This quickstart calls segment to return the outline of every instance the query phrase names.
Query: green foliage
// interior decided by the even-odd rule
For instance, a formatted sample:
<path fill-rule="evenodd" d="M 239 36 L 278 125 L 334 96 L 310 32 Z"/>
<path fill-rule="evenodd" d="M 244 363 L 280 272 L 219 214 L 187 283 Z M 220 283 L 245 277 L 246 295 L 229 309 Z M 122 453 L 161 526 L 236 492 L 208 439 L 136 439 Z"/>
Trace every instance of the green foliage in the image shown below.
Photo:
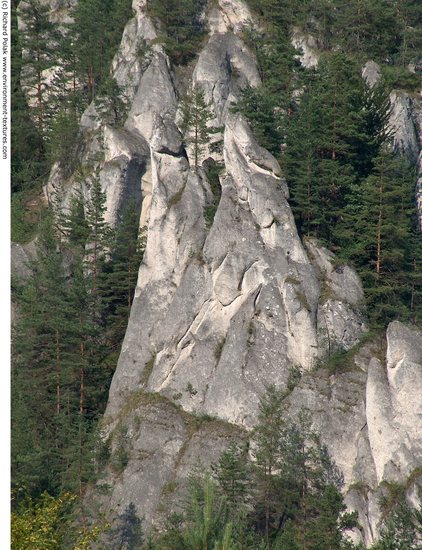
<path fill-rule="evenodd" d="M 286 120 L 286 114 L 289 115 L 291 111 L 292 92 L 299 84 L 301 70 L 296 56 L 297 52 L 290 43 L 288 25 L 288 21 L 279 13 L 280 7 L 271 2 L 265 2 L 261 9 L 266 14 L 266 18 L 269 23 L 265 32 L 252 28 L 245 30 L 245 38 L 248 45 L 255 53 L 263 85 L 259 88 L 247 88 L 243 90 L 242 96 L 233 110 L 243 113 L 249 120 L 252 130 L 259 143 L 277 157 L 281 155 L 281 145 L 283 138 L 283 131 Z"/>
<path fill-rule="evenodd" d="M 383 151 L 374 160 L 374 169 L 370 176 L 351 188 L 348 198 L 348 203 L 339 231 L 339 242 L 342 246 L 341 254 L 348 259 L 352 260 L 363 280 L 369 313 L 374 323 L 382 325 L 395 318 L 417 320 L 421 318 L 421 280 L 419 266 L 422 260 L 422 250 L 416 227 L 416 214 L 413 200 L 414 170 L 406 161 Z"/>
<path fill-rule="evenodd" d="M 24 83 L 30 96 L 34 98 L 35 104 L 32 109 L 33 118 L 38 130 L 43 137 L 47 138 L 49 117 L 52 115 L 51 104 L 48 100 L 51 92 L 51 85 L 45 73 L 58 62 L 57 45 L 60 39 L 60 35 L 57 29 L 49 19 L 49 8 L 37 0 L 29 0 L 19 5 L 19 15 L 24 25 L 20 35 L 20 39 L 23 55 L 23 62 L 25 69 Z"/>
<path fill-rule="evenodd" d="M 294 421 L 286 420 L 282 408 L 283 395 L 271 385 L 261 399 L 258 423 L 252 434 L 251 449 L 252 461 L 248 460 L 247 448 L 242 449 L 232 442 L 212 467 L 214 481 L 199 463 L 189 477 L 189 500 L 185 503 L 183 516 L 172 516 L 163 534 L 149 541 L 147 548 L 159 550 L 180 550 L 204 548 L 240 550 L 262 550 L 271 548 L 276 550 L 350 550 L 355 547 L 347 541 L 342 531 L 356 527 L 357 513 L 345 513 L 345 507 L 341 493 L 342 478 L 329 456 L 327 450 L 321 443 L 319 434 L 312 429 L 309 415 L 302 412 Z"/>
<path fill-rule="evenodd" d="M 26 200 L 28 195 L 25 193 L 13 193 L 11 199 L 11 238 L 12 242 L 25 244 L 33 238 L 36 226 L 35 220 L 32 220 L 26 207 Z"/>
<path fill-rule="evenodd" d="M 398 89 L 403 90 L 409 93 L 418 93 L 420 86 L 420 75 L 411 72 L 406 68 L 399 65 L 384 65 L 381 67 L 383 76 L 387 89 Z"/>
<path fill-rule="evenodd" d="M 87 100 L 91 101 L 99 92 L 97 88 L 109 75 L 108 73 L 112 58 L 121 39 L 121 35 L 125 24 L 132 14 L 131 0 L 80 0 L 72 10 L 73 23 L 69 25 L 69 37 L 71 41 L 71 46 L 68 50 L 69 54 L 69 62 L 79 79 L 86 83 L 87 95 Z"/>
<path fill-rule="evenodd" d="M 107 324 L 109 333 L 108 337 L 112 346 L 119 345 L 123 339 L 127 324 L 133 299 L 138 276 L 138 271 L 143 255 L 139 230 L 139 209 L 134 200 L 129 200 L 119 218 L 119 222 L 112 241 L 112 258 L 103 269 L 104 278 L 102 294 L 106 307 Z"/>
<path fill-rule="evenodd" d="M 68 170 L 73 167 L 72 162 L 75 162 L 76 151 L 79 129 L 77 114 L 73 111 L 65 109 L 61 109 L 56 115 L 51 124 L 51 129 L 49 135 L 50 138 L 47 147 L 47 155 L 51 163 L 60 162 L 63 166 L 67 166 Z"/>
<path fill-rule="evenodd" d="M 98 87 L 95 103 L 97 111 L 105 123 L 117 126 L 122 126 L 126 118 L 128 107 L 128 102 L 126 97 L 114 78 L 110 76 L 103 79 L 101 83 Z"/>
<path fill-rule="evenodd" d="M 213 196 L 213 201 L 204 208 L 204 217 L 207 229 L 211 227 L 213 223 L 215 215 L 217 211 L 219 202 L 221 198 L 221 189 L 220 178 L 223 168 L 223 163 L 216 162 L 211 157 L 203 162 L 203 166 L 206 176 L 210 185 Z"/>
<path fill-rule="evenodd" d="M 115 440 L 115 449 L 113 453 L 111 463 L 117 472 L 117 473 L 121 474 L 123 472 L 129 461 L 128 444 L 127 428 L 120 424 L 118 428 L 117 428 L 114 436 Z"/>
<path fill-rule="evenodd" d="M 13 391 L 15 396 L 12 413 L 13 439 L 12 478 L 14 487 L 24 486 L 36 497 L 44 488 L 54 495 L 64 488 L 82 494 L 87 483 L 95 478 L 99 462 L 96 423 L 106 404 L 108 388 L 115 363 L 108 367 L 109 355 L 122 341 L 135 286 L 139 264 L 138 231 L 139 214 L 132 203 L 122 215 L 118 229 L 114 234 L 104 219 L 105 199 L 98 177 L 91 179 L 90 198 L 85 202 L 82 192 L 74 194 L 68 211 L 47 212 L 38 239 L 37 261 L 33 264 L 34 276 L 22 285 L 17 296 L 20 314 L 14 333 Z M 62 252 L 66 253 L 68 264 L 64 270 Z M 121 455 L 118 460 L 121 470 L 126 459 Z"/>
<path fill-rule="evenodd" d="M 11 27 L 12 31 L 11 42 L 11 117 L 13 124 L 13 128 L 11 132 L 11 173 L 12 193 L 30 188 L 40 184 L 47 171 L 44 146 L 42 136 L 32 118 L 23 92 L 21 88 L 22 54 L 22 45 L 17 29 L 17 22 L 16 7 L 13 3 L 11 15 Z"/>
<path fill-rule="evenodd" d="M 174 64 L 183 65 L 193 59 L 197 53 L 204 34 L 203 24 L 200 17 L 205 6 L 205 2 L 201 0 L 152 0 L 148 2 L 148 9 L 150 16 L 159 18 L 164 28 L 165 36 L 163 40 L 166 52 Z"/>
<path fill-rule="evenodd" d="M 229 513 L 232 519 L 239 513 L 246 501 L 248 490 L 248 470 L 245 450 L 238 447 L 235 443 L 231 443 L 227 449 L 221 455 L 218 462 L 212 466 L 213 474 L 218 483 L 221 491 L 227 500 L 229 507 Z"/>
<path fill-rule="evenodd" d="M 371 550 L 415 550 L 420 548 L 421 537 L 422 533 L 422 513 L 421 509 L 411 509 L 404 498 L 401 498 L 394 506 L 384 521 L 384 523 L 379 540 L 371 547 Z"/>
<path fill-rule="evenodd" d="M 24 497 L 19 496 L 17 505 L 11 515 L 11 550 L 56 550 L 60 548 L 71 548 L 75 550 L 89 550 L 93 543 L 97 542 L 101 534 L 109 528 L 108 524 L 94 523 L 80 527 L 75 521 L 74 511 L 78 503 L 76 495 L 69 493 L 63 493 L 55 498 L 45 492 L 36 500 L 28 496 Z"/>
<path fill-rule="evenodd" d="M 11 549 L 16 550 L 55 550 L 62 545 L 66 532 L 63 524 L 70 507 L 76 497 L 69 493 L 65 493 L 55 498 L 51 496 L 47 493 L 43 493 L 38 501 L 35 501 L 29 497 L 21 501 L 17 509 L 11 514 Z"/>
<path fill-rule="evenodd" d="M 190 489 L 190 500 L 186 512 L 187 526 L 183 532 L 182 536 L 186 550 L 195 550 L 198 548 L 213 548 L 215 545 L 220 546 L 219 540 L 226 538 L 231 535 L 227 532 L 227 506 L 224 498 L 219 497 L 216 484 L 207 473 L 204 479 L 195 479 L 191 478 Z"/>
<path fill-rule="evenodd" d="M 181 105 L 182 118 L 181 127 L 185 140 L 186 144 L 192 144 L 194 153 L 194 164 L 196 171 L 198 168 L 199 157 L 203 153 L 204 147 L 208 144 L 210 135 L 214 130 L 208 127 L 208 122 L 214 118 L 209 106 L 205 102 L 204 93 L 198 85 L 195 85 L 191 92 L 182 100 Z"/>

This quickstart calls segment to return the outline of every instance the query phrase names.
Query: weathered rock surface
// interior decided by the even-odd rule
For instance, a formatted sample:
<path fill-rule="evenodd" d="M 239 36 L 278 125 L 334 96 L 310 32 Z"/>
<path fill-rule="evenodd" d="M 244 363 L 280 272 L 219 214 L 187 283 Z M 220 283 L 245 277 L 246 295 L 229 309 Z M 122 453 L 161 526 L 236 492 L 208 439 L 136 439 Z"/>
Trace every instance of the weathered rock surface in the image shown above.
<path fill-rule="evenodd" d="M 208 417 L 194 417 L 177 408 L 174 404 L 153 394 L 134 393 L 119 414 L 119 423 L 110 441 L 111 458 L 108 467 L 99 483 L 103 487 L 109 487 L 104 494 L 95 499 L 108 510 L 121 513 L 129 502 L 134 502 L 139 515 L 144 517 L 147 525 L 160 525 L 168 516 L 169 511 L 181 511 L 181 504 L 186 496 L 187 477 L 199 466 L 202 470 L 215 462 L 232 441 L 240 444 L 246 440 L 245 432 L 236 427 Z"/>
<path fill-rule="evenodd" d="M 300 30 L 296 28 L 293 33 L 292 40 L 292 45 L 296 48 L 301 52 L 298 57 L 303 67 L 308 68 L 313 68 L 317 66 L 319 61 L 319 53 L 317 43 L 315 39 L 312 35 L 307 35 L 303 34 Z"/>
<path fill-rule="evenodd" d="M 391 483 L 400 483 L 406 485 L 422 462 L 422 444 L 420 436 L 422 407 L 420 397 L 422 385 L 422 332 L 394 321 L 388 326 L 386 343 L 366 344 L 353 357 L 344 360 L 339 372 L 330 374 L 325 368 L 304 377 L 285 402 L 290 415 L 294 415 L 303 407 L 311 411 L 315 426 L 321 433 L 331 455 L 343 473 L 346 490 L 346 503 L 353 509 L 358 510 L 363 539 L 367 543 L 371 543 L 377 535 L 381 516 L 378 500 L 382 492 L 381 486 Z"/>
<path fill-rule="evenodd" d="M 362 70 L 362 76 L 368 85 L 368 86 L 372 88 L 374 86 L 380 81 L 381 77 L 381 71 L 380 67 L 375 61 L 369 60 L 364 66 Z"/>
<path fill-rule="evenodd" d="M 22 279 L 27 279 L 32 275 L 32 271 L 30 265 L 36 258 L 37 253 L 35 240 L 30 242 L 31 243 L 25 244 L 11 243 L 11 273 L 12 277 L 16 277 Z"/>
<path fill-rule="evenodd" d="M 233 114 L 230 109 L 243 85 L 259 86 L 259 77 L 255 62 L 238 33 L 250 20 L 250 12 L 241 0 L 221 0 L 208 10 L 210 36 L 194 65 L 192 83 L 202 88 L 215 117 L 212 124 L 225 130 L 214 139 L 223 139 L 222 153 L 204 152 L 201 162 L 209 156 L 224 161 L 224 171 L 220 177 L 221 195 L 207 180 L 204 169 L 193 169 L 191 150 L 186 152 L 178 126 L 179 92 L 171 65 L 145 12 L 146 0 L 134 0 L 135 17 L 127 24 L 112 71 L 132 102 L 123 130 L 104 125 L 92 104 L 82 117 L 79 159 L 98 173 L 107 198 L 107 219 L 113 225 L 129 196 L 142 206 L 141 225 L 148 237 L 127 331 L 112 384 L 105 418 L 104 437 L 111 437 L 112 460 L 103 481 L 112 487 L 108 493 L 98 497 L 105 508 L 117 512 L 133 501 L 148 525 L 159 522 L 165 503 L 177 510 L 186 476 L 199 454 L 205 465 L 215 461 L 232 436 L 241 441 L 255 422 L 259 400 L 269 382 L 285 390 L 292 365 L 299 367 L 305 376 L 286 400 L 286 414 L 294 415 L 301 407 L 308 408 L 332 455 L 345 477 L 348 506 L 358 509 L 365 542 L 373 541 L 381 514 L 378 508 L 379 484 L 385 481 L 405 482 L 422 458 L 417 436 L 417 392 L 421 387 L 420 333 L 395 322 L 389 327 L 387 353 L 370 343 L 351 356 L 338 372 L 312 369 L 338 350 L 352 350 L 367 329 L 360 309 L 363 296 L 360 280 L 350 267 L 337 264 L 333 255 L 313 240 L 301 243 L 288 202 L 288 190 L 276 160 L 256 143 L 243 116 Z M 415 134 L 407 118 L 407 104 L 398 97 L 393 123 L 398 130 L 397 148 L 413 151 Z M 76 175 L 65 175 L 59 165 L 54 166 L 46 192 L 49 196 L 64 187 L 64 203 L 79 185 Z M 129 462 L 118 469 L 119 446 L 124 448 Z M 89 176 L 83 184 L 83 192 L 89 194 Z M 220 420 L 204 421 L 204 414 Z M 405 402 L 413 403 L 410 413 Z"/>

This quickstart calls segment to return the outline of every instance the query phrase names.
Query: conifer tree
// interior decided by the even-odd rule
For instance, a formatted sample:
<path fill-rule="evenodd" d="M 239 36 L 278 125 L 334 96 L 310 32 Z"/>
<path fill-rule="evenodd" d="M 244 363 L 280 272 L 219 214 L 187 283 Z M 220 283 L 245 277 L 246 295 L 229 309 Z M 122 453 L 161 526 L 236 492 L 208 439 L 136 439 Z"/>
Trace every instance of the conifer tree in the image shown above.
<path fill-rule="evenodd" d="M 38 421 L 34 429 L 35 436 L 41 445 L 42 462 L 46 465 L 38 473 L 41 477 L 40 481 L 45 476 L 44 487 L 54 491 L 60 483 L 67 463 L 62 452 L 72 437 L 72 416 L 77 406 L 77 395 L 74 391 L 74 360 L 76 355 L 75 336 L 76 325 L 72 312 L 72 306 L 52 218 L 48 216 L 44 221 L 39 239 L 37 260 L 34 266 L 34 275 L 24 287 L 20 301 L 20 309 L 21 313 L 14 338 L 14 347 L 16 355 L 16 370 L 21 383 L 20 387 L 21 397 L 25 404 L 26 410 L 31 412 Z"/>
<path fill-rule="evenodd" d="M 414 310 L 411 315 L 418 315 L 420 304 L 417 299 L 414 303 L 411 298 L 420 296 L 420 278 L 418 274 L 421 257 L 421 249 L 419 240 L 414 238 L 415 217 L 416 215 L 413 200 L 414 172 L 405 160 L 394 156 L 386 151 L 382 151 L 374 161 L 375 167 L 373 173 L 360 184 L 352 189 L 338 240 L 342 239 L 344 248 L 342 254 L 353 261 L 364 281 L 370 315 L 374 321 L 384 323 L 396 317 L 408 318 L 410 309 Z"/>
<path fill-rule="evenodd" d="M 281 405 L 283 395 L 273 386 L 269 386 L 259 404 L 259 412 L 257 425 L 254 431 L 254 443 L 253 452 L 255 460 L 255 468 L 257 480 L 257 494 L 255 498 L 255 513 L 258 524 L 258 529 L 263 531 L 267 548 L 270 543 L 270 534 L 281 515 L 279 497 L 279 480 L 275 474 L 281 468 L 281 437 L 284 426 L 284 422 Z"/>
<path fill-rule="evenodd" d="M 217 486 L 208 473 L 207 473 L 202 481 L 197 480 L 195 486 L 191 485 L 190 498 L 189 504 L 187 510 L 187 517 L 188 523 L 186 528 L 183 533 L 184 547 L 188 550 L 195 550 L 198 548 L 212 548 L 219 539 L 224 537 L 227 520 L 227 507 L 225 499 L 218 496 Z"/>
<path fill-rule="evenodd" d="M 109 76 L 104 78 L 98 88 L 97 95 L 95 101 L 96 108 L 102 119 L 105 123 L 113 125 L 122 126 L 125 120 L 127 112 L 127 99 L 124 94 L 122 89 L 118 85 L 114 78 Z"/>
<path fill-rule="evenodd" d="M 197 171 L 199 158 L 203 151 L 205 145 L 208 143 L 210 135 L 213 131 L 208 125 L 209 121 L 213 118 L 210 108 L 205 101 L 204 93 L 198 85 L 195 85 L 191 92 L 187 94 L 186 98 L 181 102 L 182 120 L 182 130 L 185 136 L 185 141 L 193 146 L 194 154 L 194 166 Z"/>
<path fill-rule="evenodd" d="M 130 0 L 79 0 L 72 11 L 73 22 L 69 27 L 69 35 L 74 53 L 75 73 L 80 80 L 85 83 L 88 103 L 96 96 L 98 84 L 109 75 L 110 63 L 121 38 L 121 34 L 126 23 L 132 12 Z"/>
<path fill-rule="evenodd" d="M 164 26 L 166 34 L 164 41 L 166 52 L 174 63 L 184 65 L 196 55 L 198 46 L 204 34 L 203 24 L 200 15 L 206 3 L 202 0 L 150 0 L 148 3 L 148 10 L 151 15 L 160 19 Z"/>
<path fill-rule="evenodd" d="M 11 134 L 11 175 L 12 193 L 23 191 L 35 185 L 47 173 L 44 145 L 41 134 L 33 120 L 24 94 L 21 87 L 22 55 L 21 37 L 18 33 L 16 7 L 12 4 L 11 19 L 12 34 L 11 39 L 11 118 L 13 125 L 13 130 Z"/>
<path fill-rule="evenodd" d="M 105 267 L 103 289 L 103 298 L 105 302 L 107 311 L 107 327 L 112 346 L 117 346 L 122 342 L 126 329 L 137 281 L 139 268 L 143 255 L 139 230 L 139 212 L 134 201 L 130 200 L 122 214 L 115 232 L 115 237 L 112 248 L 113 250 L 111 260 Z"/>
<path fill-rule="evenodd" d="M 100 282 L 100 275 L 102 270 L 102 266 L 110 249 L 112 234 L 111 228 L 106 222 L 104 218 L 106 210 L 106 196 L 101 187 L 101 183 L 99 178 L 95 173 L 90 182 L 90 197 L 85 206 L 86 210 L 85 214 L 88 236 L 87 234 L 86 248 L 88 268 L 92 273 L 92 291 L 94 295 L 98 295 Z"/>
<path fill-rule="evenodd" d="M 232 519 L 240 512 L 247 499 L 248 477 L 245 453 L 232 442 L 226 451 L 223 452 L 218 461 L 212 468 L 214 475 L 218 482 L 219 486 L 227 501 Z"/>
<path fill-rule="evenodd" d="M 29 90 L 29 94 L 35 98 L 34 116 L 38 129 L 44 138 L 48 138 L 49 111 L 48 96 L 50 92 L 50 85 L 47 79 L 45 71 L 52 68 L 57 62 L 56 52 L 60 36 L 56 28 L 49 20 L 49 8 L 37 0 L 29 0 L 22 3 L 19 9 L 19 15 L 22 20 L 24 27 L 21 37 L 21 41 L 25 71 L 25 85 Z"/>

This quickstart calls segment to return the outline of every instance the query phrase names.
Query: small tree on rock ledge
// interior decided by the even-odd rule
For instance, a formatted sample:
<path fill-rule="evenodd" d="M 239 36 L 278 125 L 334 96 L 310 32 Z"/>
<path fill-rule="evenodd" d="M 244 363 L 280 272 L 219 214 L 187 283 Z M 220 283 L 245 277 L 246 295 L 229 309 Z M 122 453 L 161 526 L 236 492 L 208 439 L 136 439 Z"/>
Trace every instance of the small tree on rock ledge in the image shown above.
<path fill-rule="evenodd" d="M 186 144 L 193 144 L 195 169 L 197 170 L 199 157 L 203 151 L 204 147 L 208 142 L 210 135 L 216 130 L 208 127 L 208 122 L 214 118 L 210 108 L 205 101 L 204 93 L 197 84 L 193 88 L 181 102 L 182 121 L 181 128 L 184 135 Z"/>

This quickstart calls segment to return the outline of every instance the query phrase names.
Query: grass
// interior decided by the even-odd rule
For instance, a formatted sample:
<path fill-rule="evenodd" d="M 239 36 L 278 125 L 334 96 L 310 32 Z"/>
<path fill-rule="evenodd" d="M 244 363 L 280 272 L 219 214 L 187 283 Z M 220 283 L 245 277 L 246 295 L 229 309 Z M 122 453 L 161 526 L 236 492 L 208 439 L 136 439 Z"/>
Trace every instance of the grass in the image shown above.
<path fill-rule="evenodd" d="M 146 364 L 142 373 L 141 378 L 141 385 L 146 386 L 153 369 L 154 364 L 157 356 L 156 352 L 155 354 L 153 354 L 151 358 Z"/>
<path fill-rule="evenodd" d="M 171 207 L 175 205 L 180 202 L 186 186 L 186 183 L 184 183 L 184 184 L 179 191 L 176 192 L 171 198 L 168 203 L 168 206 Z"/>
<path fill-rule="evenodd" d="M 298 279 L 292 276 L 287 276 L 285 280 L 285 284 L 288 284 L 297 285 L 301 284 L 301 281 Z"/>
<path fill-rule="evenodd" d="M 319 303 L 321 304 L 325 304 L 328 300 L 336 298 L 333 291 L 329 284 L 325 281 L 321 284 L 321 287 L 319 299 Z"/>
<path fill-rule="evenodd" d="M 357 481 L 357 482 L 351 484 L 348 488 L 348 492 L 354 490 L 365 498 L 367 498 L 370 488 L 367 484 L 361 481 Z"/>
<path fill-rule="evenodd" d="M 412 471 L 407 479 L 405 484 L 406 490 L 410 488 L 415 481 L 419 478 L 422 477 L 422 466 L 418 466 L 420 467 L 417 467 Z"/>
<path fill-rule="evenodd" d="M 303 292 L 299 291 L 297 291 L 296 294 L 296 296 L 300 303 L 303 308 L 309 311 L 311 311 L 311 308 L 309 304 L 306 296 Z"/>
<path fill-rule="evenodd" d="M 214 355 L 217 362 L 218 363 L 221 357 L 226 340 L 226 338 L 223 338 L 217 345 L 217 346 L 214 351 Z"/>
<path fill-rule="evenodd" d="M 178 486 L 177 482 L 176 482 L 172 480 L 165 483 L 162 490 L 162 495 L 165 496 L 169 495 L 175 492 Z"/>
<path fill-rule="evenodd" d="M 210 205 L 205 207 L 204 210 L 204 216 L 206 228 L 208 229 L 212 226 L 214 219 L 216 213 L 218 208 L 218 205 L 212 204 Z"/>
<path fill-rule="evenodd" d="M 373 351 L 375 356 L 382 361 L 384 361 L 385 353 L 384 341 L 382 338 L 383 332 L 370 330 L 362 336 L 361 340 L 354 346 L 350 350 L 346 351 L 339 349 L 332 351 L 330 357 L 326 360 L 318 361 L 313 370 L 326 369 L 331 374 L 336 374 L 360 370 L 355 364 L 354 359 L 359 350 L 366 344 L 369 342 L 375 342 L 377 346 Z"/>
<path fill-rule="evenodd" d="M 123 472 L 129 461 L 129 452 L 127 446 L 127 428 L 123 424 L 119 424 L 113 435 L 116 441 L 116 446 L 111 458 L 110 464 L 114 471 L 119 474 Z"/>

